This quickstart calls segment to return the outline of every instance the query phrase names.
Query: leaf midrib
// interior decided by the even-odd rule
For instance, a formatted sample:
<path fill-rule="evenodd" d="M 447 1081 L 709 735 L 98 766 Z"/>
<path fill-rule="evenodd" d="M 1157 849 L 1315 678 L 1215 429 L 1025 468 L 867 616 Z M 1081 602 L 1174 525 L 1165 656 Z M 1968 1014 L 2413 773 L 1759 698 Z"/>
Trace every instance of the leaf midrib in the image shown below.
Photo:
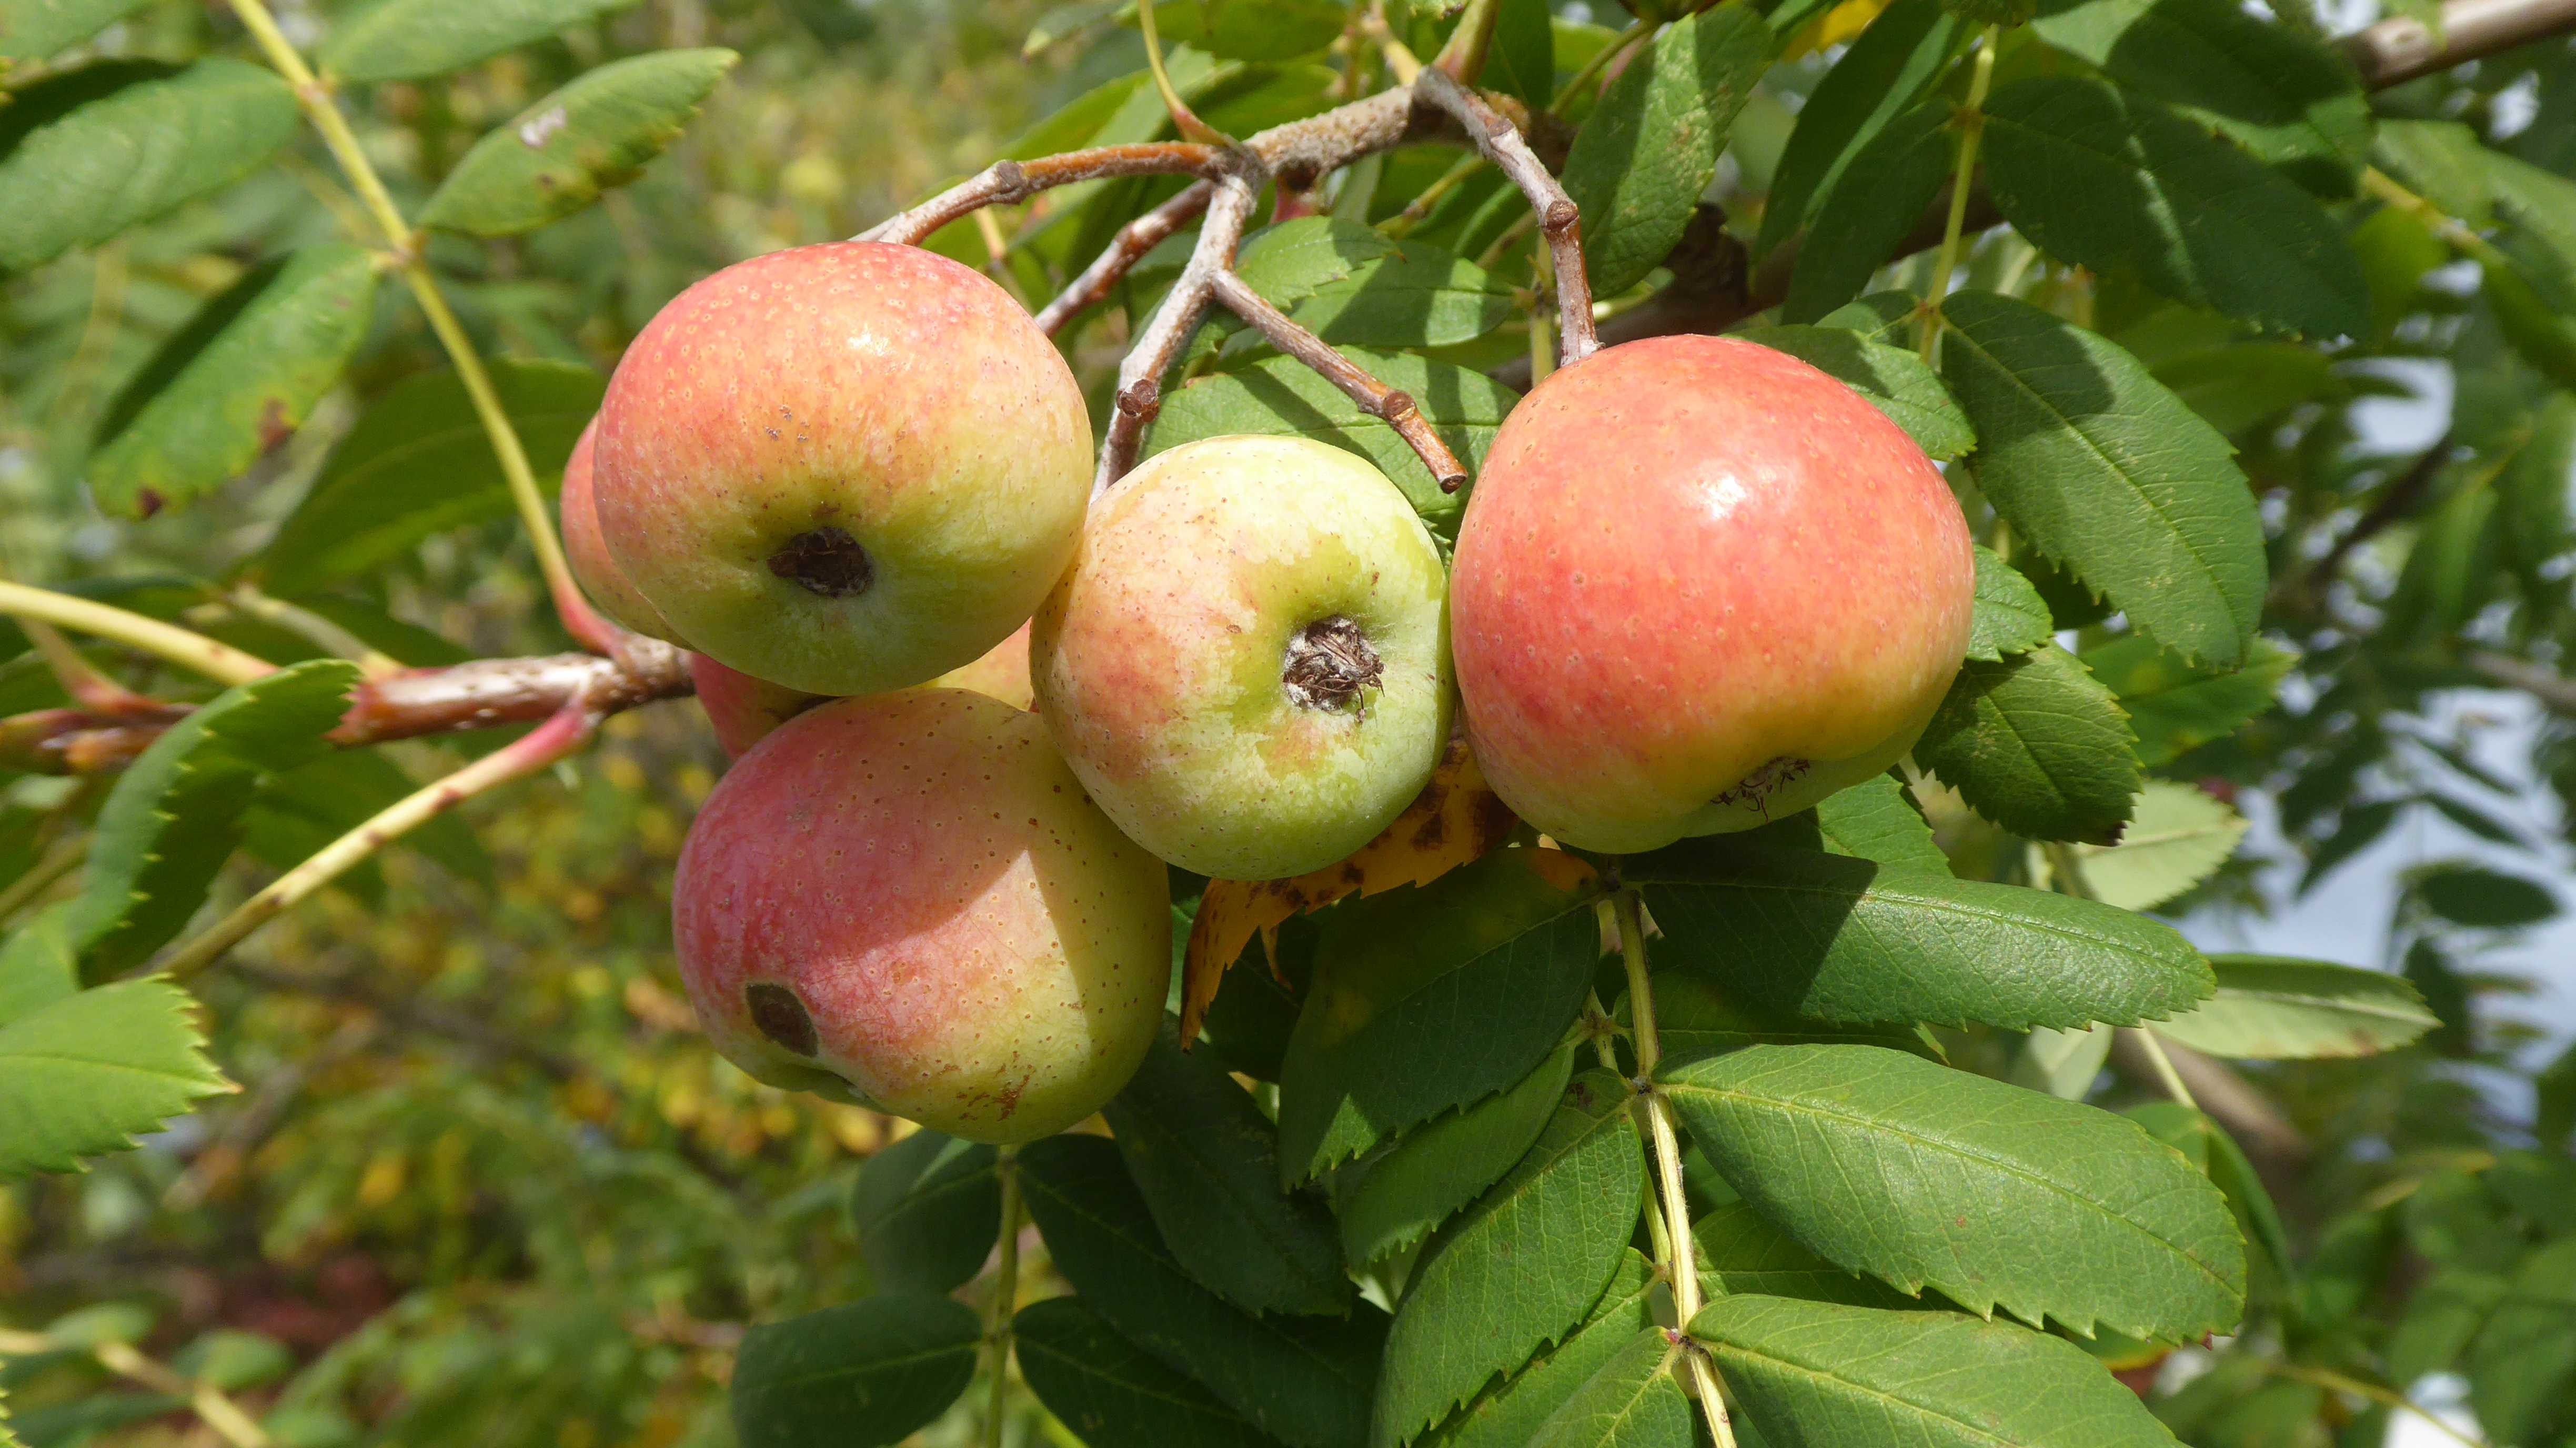
<path fill-rule="evenodd" d="M 1935 1137 L 1901 1125 L 1823 1108 L 1803 1098 L 1767 1097 L 1740 1090 L 1692 1082 L 1672 1081 L 1662 1083 L 1668 1092 L 1696 1092 L 1755 1105 L 1773 1105 L 1785 1111 L 1803 1110 L 1814 1116 L 1869 1129 L 1932 1150 L 1985 1163 L 2010 1176 L 2020 1178 L 2057 1195 L 2086 1206 L 2189 1263 L 2225 1294 L 2238 1296 L 2225 1279 L 2191 1251 L 2163 1237 L 2104 1203 L 1989 1151 Z"/>

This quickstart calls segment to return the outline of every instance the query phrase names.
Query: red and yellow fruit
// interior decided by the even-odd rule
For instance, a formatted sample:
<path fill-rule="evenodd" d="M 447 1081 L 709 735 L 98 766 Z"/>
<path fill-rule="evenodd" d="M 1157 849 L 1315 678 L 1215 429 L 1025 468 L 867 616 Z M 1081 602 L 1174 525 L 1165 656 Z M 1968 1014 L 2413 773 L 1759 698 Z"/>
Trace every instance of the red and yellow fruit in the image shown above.
<path fill-rule="evenodd" d="M 1648 850 L 1682 837 L 1753 828 L 1884 770 L 1913 746 L 1960 664 L 1968 635 L 1974 568 L 1965 521 L 1942 476 L 1896 425 L 1839 381 L 1788 355 L 1741 340 L 1690 335 L 1627 343 L 1554 374 L 1516 406 L 1497 435 L 1464 517 L 1451 576 L 1452 645 L 1471 747 L 1497 792 L 1523 819 L 1568 845 L 1611 852 Z"/>

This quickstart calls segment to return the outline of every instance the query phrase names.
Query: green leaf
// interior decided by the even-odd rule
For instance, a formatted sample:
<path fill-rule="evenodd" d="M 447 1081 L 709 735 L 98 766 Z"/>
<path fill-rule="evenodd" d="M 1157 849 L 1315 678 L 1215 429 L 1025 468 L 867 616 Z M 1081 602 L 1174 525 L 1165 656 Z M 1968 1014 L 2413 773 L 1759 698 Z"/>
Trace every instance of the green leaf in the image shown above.
<path fill-rule="evenodd" d="M 1606 1071 L 1577 1076 L 1535 1145 L 1506 1178 L 1436 1238 L 1415 1270 L 1391 1327 L 1370 1442 L 1385 1448 L 1406 1442 L 1476 1395 L 1490 1378 L 1519 1369 L 1546 1343 L 1559 1339 L 1598 1301 L 1623 1257 L 1645 1188 L 1644 1158 L 1627 1085 Z"/>
<path fill-rule="evenodd" d="M 2141 784 L 2131 729 L 2110 692 L 2073 656 L 2052 642 L 1994 663 L 1968 661 L 1915 746 L 1914 756 L 1988 819 L 2029 838 L 2110 843 L 2118 839 Z"/>
<path fill-rule="evenodd" d="M 2484 230 L 2493 223 L 2495 154 L 2469 125 L 2454 120 L 2423 120 L 2392 117 L 2379 121 L 2373 140 L 2373 159 L 2447 215 L 2474 229 Z"/>
<path fill-rule="evenodd" d="M 607 189 L 631 181 L 679 135 L 738 55 L 728 49 L 709 48 L 659 52 L 612 62 L 588 72 L 479 140 L 456 165 L 420 213 L 419 224 L 485 236 L 509 235 L 534 229 L 581 210 Z"/>
<path fill-rule="evenodd" d="M 2210 126 L 2320 196 L 2347 197 L 2371 146 L 2371 112 L 2349 65 L 2301 38 L 2293 28 L 2257 18 L 2223 0 L 2049 0 L 2031 24 L 2039 38 L 2098 67 L 2122 84 L 2166 103 L 2182 114 Z"/>
<path fill-rule="evenodd" d="M 1660 1327 L 1649 1327 L 1636 1334 L 1550 1417 L 1533 1440 L 1533 1448 L 1690 1448 L 1694 1441 L 1693 1407 L 1669 1366 L 1677 1352 Z"/>
<path fill-rule="evenodd" d="M 1265 230 L 1247 242 L 1239 273 L 1256 291 L 1324 340 L 1343 346 L 1405 347 L 1454 345 L 1484 335 L 1519 313 L 1510 293 L 1480 267 L 1445 250 L 1419 242 L 1394 240 L 1368 226 L 1327 216 L 1302 217 Z M 1243 326 L 1226 351 L 1231 359 L 1267 345 L 1259 331 Z"/>
<path fill-rule="evenodd" d="M 994 1147 L 965 1142 L 925 1128 L 873 1154 L 861 1165 L 851 1203 L 861 1255 L 877 1288 L 885 1291 L 935 1295 L 951 1293 L 976 1277 L 993 1251 L 1000 1227 L 1001 1203 Z"/>
<path fill-rule="evenodd" d="M 327 243 L 255 267 L 170 337 L 127 386 L 102 418 L 86 474 L 102 509 L 149 517 L 167 505 L 184 504 L 234 477 L 300 426 L 317 400 L 334 385 L 372 321 L 377 269 L 373 255 L 358 247 Z"/>
<path fill-rule="evenodd" d="M 234 1089 L 207 1060 L 194 1018 L 196 1004 L 184 991 L 162 979 L 119 982 L 56 997 L 51 1002 L 0 1026 L 0 1181 L 39 1171 L 64 1172 L 79 1169 L 79 1158 L 132 1148 L 137 1134 L 157 1131 L 165 1119 L 185 1113 L 197 1098 Z"/>
<path fill-rule="evenodd" d="M 2233 808 L 2192 787 L 2165 780 L 2146 780 L 2133 818 L 2115 847 L 2078 844 L 2072 850 L 2081 868 L 2085 893 L 2105 903 L 2131 910 L 2146 910 L 2179 896 L 2216 871 L 2232 854 L 2249 825 Z M 2034 880 L 2055 881 L 2044 852 L 2033 847 Z"/>
<path fill-rule="evenodd" d="M 1704 972 L 1737 994 L 1777 1010 L 1843 1022 L 1900 1021 L 1955 1025 L 1974 1019 L 2016 1030 L 2042 1025 L 2073 1029 L 2097 1021 L 2127 1025 L 2187 1008 L 2207 994 L 2211 979 L 2199 953 L 2168 927 L 2096 902 L 2021 887 L 1965 880 L 1795 849 L 1749 849 L 1719 836 L 1628 859 L 1623 877 L 1644 886 L 1646 903 L 1665 935 L 1654 947 L 1657 962 Z"/>
<path fill-rule="evenodd" d="M 1088 1443 L 1107 1448 L 1131 1444 L 1167 1445 L 1171 1448 L 1270 1448 L 1275 1442 L 1195 1382 L 1119 1337 L 1078 1297 L 1058 1297 L 1023 1307 L 1013 1320 L 1019 1366 L 1030 1387 L 1049 1411 Z"/>
<path fill-rule="evenodd" d="M 1546 110 L 1554 97 L 1556 72 L 1555 47 L 1549 7 L 1545 0 L 1499 0 L 1494 30 L 1482 72 L 1474 79 L 1479 86 L 1518 97 L 1533 110 Z"/>
<path fill-rule="evenodd" d="M 2190 661 L 2232 666 L 2250 660 L 2266 582 L 2261 529 L 2245 477 L 2230 458 L 2228 444 L 2115 344 L 2038 308 L 1991 293 L 1965 291 L 1945 302 L 1944 370 L 1981 443 L 1970 463 L 1980 487 L 2019 535 L 2106 595 L 2132 623 Z"/>
<path fill-rule="evenodd" d="M 1632 1248 L 1625 1250 L 1609 1284 L 1587 1312 L 1581 1325 L 1505 1380 L 1488 1386 L 1468 1406 L 1418 1441 L 1420 1448 L 1526 1448 L 1554 1411 L 1576 1392 L 1638 1332 L 1657 1326 L 1656 1304 L 1670 1302 L 1647 1260 Z"/>
<path fill-rule="evenodd" d="M 1343 9 L 1327 0 L 1160 0 L 1155 9 L 1158 31 L 1166 45 L 1185 44 L 1221 58 L 1258 61 L 1280 61 L 1319 50 L 1337 38 L 1348 18 Z"/>
<path fill-rule="evenodd" d="M 2470 1405 L 2488 1442 L 2525 1443 L 2551 1414 L 2555 1403 L 2576 1371 L 2576 1238 L 2563 1238 L 2526 1255 L 2510 1275 L 2508 1289 L 2472 1345 L 2465 1366 L 2471 1384 Z"/>
<path fill-rule="evenodd" d="M 1363 1303 L 1348 1318 L 1258 1317 L 1231 1306 L 1192 1280 L 1169 1251 L 1112 1142 L 1069 1134 L 1023 1147 L 1019 1170 L 1028 1205 L 1058 1268 L 1100 1319 L 1165 1364 L 1192 1377 L 1264 1432 L 1298 1448 L 1354 1448 L 1364 1438 L 1386 1317 Z"/>
<path fill-rule="evenodd" d="M 2054 631 L 2051 611 L 2027 577 L 1993 552 L 1980 546 L 1974 547 L 1975 564 L 1974 605 L 1967 659 L 1995 663 L 2010 655 L 2029 652 L 2051 641 Z"/>
<path fill-rule="evenodd" d="M 2156 1023 L 2156 1031 L 2207 1054 L 2273 1062 L 2305 1062 L 2318 1056 L 2369 1056 L 2374 1051 L 2391 1051 L 2439 1025 L 2404 976 L 2273 956 L 2209 956 L 2218 977 L 2218 993 L 2189 1013 Z"/>
<path fill-rule="evenodd" d="M 2443 866 L 2427 872 L 2414 882 L 2415 897 L 2434 915 L 2460 925 L 2481 929 L 2513 929 L 2541 923 L 2560 913 L 2555 896 L 2546 886 L 2525 878 L 2474 866 Z"/>
<path fill-rule="evenodd" d="M 2221 1191 L 2237 1221 L 2240 1235 L 2285 1282 L 2295 1270 L 2285 1230 L 2271 1197 L 2233 1137 L 2215 1121 L 2197 1108 L 2159 1099 L 2132 1106 L 2121 1114 L 2145 1127 L 2152 1136 L 2176 1148 Z"/>
<path fill-rule="evenodd" d="M 292 866 L 420 787 L 417 781 L 379 749 L 337 749 L 271 778 L 246 815 L 245 847 L 278 869 Z M 488 883 L 494 879 L 494 864 L 474 831 L 460 815 L 450 812 L 437 815 L 406 833 L 392 847 L 415 849 L 461 880 Z"/>
<path fill-rule="evenodd" d="M 1780 317 L 1790 323 L 1813 323 L 1855 299 L 1896 252 L 1955 171 L 1957 143 L 1951 127 L 1952 105 L 1934 100 L 1911 108 L 1888 123 L 1849 160 L 1842 178 L 1822 204 L 1797 255 Z"/>
<path fill-rule="evenodd" d="M 1468 492 L 1444 493 L 1408 445 L 1389 425 L 1364 411 L 1333 384 L 1294 359 L 1273 356 L 1241 370 L 1198 379 L 1167 398 L 1145 437 L 1146 456 L 1204 438 L 1243 433 L 1312 437 L 1366 457 L 1397 484 L 1428 527 L 1444 538 L 1453 538 Z M 1480 469 L 1495 434 L 1518 394 L 1470 369 L 1413 355 L 1349 348 L 1345 353 L 1376 377 L 1411 397 L 1439 436 L 1470 469 Z"/>
<path fill-rule="evenodd" d="M 432 534 L 506 515 L 511 507 L 507 483 L 470 399 L 454 373 L 441 371 L 406 379 L 372 403 L 333 451 L 323 470 L 249 570 L 272 594 L 291 598 L 338 580 L 366 573 L 404 554 Z M 557 480 L 581 430 L 596 413 L 605 382 L 587 367 L 555 362 L 496 360 L 488 363 L 495 390 L 540 477 Z"/>
<path fill-rule="evenodd" d="M 1950 863 L 1905 787 L 1892 778 L 1882 775 L 1830 795 L 1816 807 L 1821 847 L 1833 853 L 1869 860 L 1890 868 L 1922 870 L 1945 876 L 1952 873 Z"/>
<path fill-rule="evenodd" d="M 1814 220 L 1864 147 L 1919 101 L 1976 33 L 1948 12 L 1935 0 L 1896 0 L 1881 11 L 1824 76 L 1799 111 L 1795 127 L 1779 161 L 1765 205 L 1756 251 L 1761 255 Z"/>
<path fill-rule="evenodd" d="M 2119 1116 L 1892 1052 L 1857 1045 L 1762 1046 L 1668 1065 L 1658 1074 L 1692 1136 L 1730 1186 L 1800 1244 L 1846 1269 L 1867 1272 L 1909 1293 L 1929 1285 L 1973 1312 L 2003 1310 L 2036 1326 L 2051 1318 L 2086 1336 L 2097 1323 L 2131 1335 L 2179 1342 L 2232 1327 L 2244 1306 L 2246 1260 L 2225 1199 L 2186 1161 Z"/>
<path fill-rule="evenodd" d="M 947 1298 L 923 1294 L 875 1296 L 779 1322 L 755 1325 L 746 1333 L 736 1358 L 729 1391 L 732 1421 L 743 1448 L 800 1448 L 825 1440 L 858 1448 L 895 1444 L 937 1418 L 964 1390 L 974 1375 L 982 1331 L 974 1310 Z"/>
<path fill-rule="evenodd" d="M 101 808 L 77 904 L 65 923 L 88 978 L 99 979 L 142 962 L 186 924 L 241 835 L 242 817 L 266 780 L 319 757 L 330 748 L 322 737 L 338 723 L 358 670 L 342 660 L 318 660 L 297 664 L 228 690 L 170 727 L 126 770 Z"/>
<path fill-rule="evenodd" d="M 1279 1105 L 1280 1165 L 1284 1181 L 1302 1181 L 1392 1134 L 1517 1083 L 1558 1046 L 1587 992 L 1600 951 L 1592 882 L 1560 887 L 1525 850 L 1503 850 L 1447 874 L 1427 886 L 1399 888 L 1338 906 L 1318 949 L 1318 966 L 1283 1063 Z M 1421 1043 L 1437 1036 L 1453 1048 L 1426 1052 Z"/>
<path fill-rule="evenodd" d="M 1907 432 L 1916 445 L 1936 461 L 1955 457 L 1975 446 L 1975 434 L 1936 373 L 1912 352 L 1840 328 L 1791 325 L 1747 329 L 1734 335 L 1787 353 L 1842 381 Z"/>
<path fill-rule="evenodd" d="M 2161 766 L 2204 743 L 2227 736 L 2274 705 L 2278 684 L 2299 656 L 2264 639 L 2255 639 L 2248 663 L 2236 671 L 2192 666 L 2142 635 L 2131 635 L 2083 650 L 2080 657 L 2087 668 L 2116 695 L 2137 736 L 2136 753 L 2142 765 Z"/>
<path fill-rule="evenodd" d="M 1580 212 L 1589 281 L 1596 296 L 1608 297 L 1627 290 L 1660 264 L 1678 241 L 1712 179 L 1731 124 L 1771 59 L 1774 40 L 1761 18 L 1743 6 L 1694 14 L 1664 28 L 1614 79 L 1578 133 L 1563 170 L 1564 185 Z"/>
<path fill-rule="evenodd" d="M 75 247 L 93 244 L 228 185 L 257 168 L 293 135 L 299 119 L 292 90 L 269 69 L 218 56 L 183 67 L 155 61 L 109 59 L 40 80 L 15 93 L 0 117 L 0 272 L 26 270 Z"/>
<path fill-rule="evenodd" d="M 10 0 L 0 7 L 0 60 L 23 62 L 42 60 L 84 41 L 143 6 L 146 0 Z"/>
<path fill-rule="evenodd" d="M 1183 1054 L 1169 1017 L 1130 1083 L 1103 1109 L 1121 1153 L 1168 1247 L 1196 1280 L 1234 1303 L 1257 1312 L 1340 1313 L 1351 1300 L 1352 1288 L 1342 1266 L 1334 1224 L 1320 1199 L 1282 1191 L 1275 1129 L 1260 1108 L 1209 1053 Z"/>
<path fill-rule="evenodd" d="M 2393 1381 L 2412 1383 L 2426 1373 L 2450 1370 L 2511 1287 L 2502 1275 L 2472 1270 L 2446 1269 L 2436 1271 L 2411 1293 L 2383 1352 Z"/>
<path fill-rule="evenodd" d="M 53 902 L 26 918 L 0 942 L 0 1026 L 6 1026 L 79 991 L 78 960 L 67 928 L 75 900 L 67 899 Z"/>
<path fill-rule="evenodd" d="M 633 4 L 635 0 L 486 0 L 463 6 L 450 0 L 379 0 L 338 18 L 316 55 L 320 70 L 341 82 L 360 83 L 418 79 L 443 75 L 569 29 L 583 27 Z"/>
<path fill-rule="evenodd" d="M 2289 408 L 2345 388 L 2334 370 L 2334 358 L 2304 345 L 2287 342 L 2234 341 L 2220 347 L 2159 359 L 2151 374 L 2220 433 L 2232 436 L 2278 416 Z"/>
<path fill-rule="evenodd" d="M 2015 1085 L 2071 1101 L 2082 1101 L 2089 1095 L 2107 1057 L 2113 1038 L 2111 1028 L 2096 1025 L 2079 1031 L 2041 1027 L 2029 1032 L 2007 1078 Z"/>
<path fill-rule="evenodd" d="M 1675 1057 L 1713 1053 L 1759 1043 L 1787 1044 L 1823 1041 L 1872 1045 L 1921 1053 L 1928 1048 L 1910 1027 L 1843 1023 L 1804 1017 L 1767 1008 L 1732 994 L 1703 974 L 1687 970 L 1666 970 L 1651 978 L 1662 1054 Z M 1613 1016 L 1623 1026 L 1633 1023 L 1632 1004 L 1623 994 Z"/>
<path fill-rule="evenodd" d="M 2107 272 L 2134 274 L 2161 294 L 2263 326 L 2325 338 L 2369 332 L 2368 292 L 2359 264 L 2337 223 L 2308 191 L 2157 103 L 2101 81 L 2071 76 L 2030 76 L 1999 87 L 1985 106 L 1985 161 L 1989 188 L 2003 213 L 2033 244 L 2059 259 Z"/>
<path fill-rule="evenodd" d="M 2078 1346 L 2043 1334 L 1950 1313 L 1898 1313 L 1773 1297 L 1732 1296 L 1709 1303 L 1689 1327 L 1715 1356 L 1720 1373 L 1766 1441 L 1782 1444 L 1905 1443 L 1911 1448 L 2171 1448 L 2174 1439 L 2132 1392 Z"/>
<path fill-rule="evenodd" d="M 1420 1241 L 1449 1216 L 1478 1196 L 1527 1152 L 1553 1114 L 1571 1075 L 1575 1045 L 1562 1046 L 1515 1086 L 1415 1127 L 1384 1153 L 1366 1157 L 1341 1171 L 1335 1179 L 1336 1213 L 1344 1252 L 1352 1263 L 1371 1264 Z"/>
<path fill-rule="evenodd" d="M 1871 1307 L 1911 1307 L 1919 1304 L 1883 1284 L 1849 1273 L 1813 1253 L 1768 1222 L 1751 1204 L 1738 1200 L 1717 1207 L 1694 1224 L 1693 1236 L 1699 1252 L 1702 1282 L 1708 1296 L 1761 1295 Z"/>

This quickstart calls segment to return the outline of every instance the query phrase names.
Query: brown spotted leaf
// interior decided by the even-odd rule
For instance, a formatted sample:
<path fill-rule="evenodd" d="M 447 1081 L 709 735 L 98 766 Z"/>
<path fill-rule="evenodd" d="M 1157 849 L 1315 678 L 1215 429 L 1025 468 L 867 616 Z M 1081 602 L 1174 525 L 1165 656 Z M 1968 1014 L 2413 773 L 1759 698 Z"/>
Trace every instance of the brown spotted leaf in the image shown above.
<path fill-rule="evenodd" d="M 1257 933 L 1274 950 L 1278 926 L 1295 914 L 1316 910 L 1355 893 L 1365 896 L 1403 885 L 1424 885 L 1502 845 L 1520 823 L 1486 783 L 1461 734 L 1455 734 L 1420 795 L 1384 832 L 1341 862 L 1301 876 L 1265 881 L 1211 880 L 1204 893 L 1186 946 L 1181 1040 L 1194 1041 L 1226 971 Z"/>

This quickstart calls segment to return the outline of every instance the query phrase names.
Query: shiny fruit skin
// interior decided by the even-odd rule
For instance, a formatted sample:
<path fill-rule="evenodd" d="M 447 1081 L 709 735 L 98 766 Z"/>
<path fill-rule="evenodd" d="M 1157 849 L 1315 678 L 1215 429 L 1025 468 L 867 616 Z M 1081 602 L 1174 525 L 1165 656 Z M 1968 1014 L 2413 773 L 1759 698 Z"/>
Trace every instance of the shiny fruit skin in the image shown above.
<path fill-rule="evenodd" d="M 1496 791 L 1523 819 L 1567 845 L 1618 853 L 1656 848 L 1683 836 L 1754 828 L 1885 769 L 1912 746 L 1962 662 L 1975 573 L 1964 517 L 1941 475 L 1898 427 L 1842 383 L 1789 355 L 1736 339 L 1684 335 L 1623 344 L 1554 374 L 1516 406 L 1494 440 L 1464 518 L 1452 570 L 1452 641 L 1470 743 Z"/>
<path fill-rule="evenodd" d="M 966 1139 L 997 1143 L 1036 1140 L 1094 1113 L 1132 1074 L 1162 1020 L 1171 958 L 1168 878 L 1162 864 L 1119 834 L 1082 794 L 1033 715 L 965 690 L 915 689 L 828 702 L 783 724 L 727 772 L 693 824 L 679 862 L 673 900 L 676 951 L 689 992 L 717 1049 L 758 1079 L 896 1113 Z"/>
<path fill-rule="evenodd" d="M 1050 341 L 998 285 L 967 267 L 918 248 L 855 242 L 805 246 L 744 261 L 697 282 L 655 316 L 620 361 L 601 410 L 596 505 L 609 550 L 634 585 L 695 648 L 734 669 L 806 693 L 850 696 L 920 684 L 982 656 L 1027 619 L 1072 556 L 1086 508 L 1093 466 L 1091 430 L 1079 388 Z"/>
<path fill-rule="evenodd" d="M 1213 878 L 1266 879 L 1302 874 L 1340 860 L 1382 831 L 1421 790 L 1448 737 L 1453 697 L 1444 633 L 1444 576 L 1437 548 L 1398 488 L 1364 458 L 1307 438 L 1241 435 L 1195 441 L 1147 459 L 1099 501 L 1076 561 L 1035 618 L 1030 657 L 1039 710 L 1075 772 L 1118 827 L 1170 862 Z M 1307 629 L 1337 618 L 1350 621 L 1376 661 L 1378 682 L 1334 703 L 1299 702 L 1284 677 L 1293 644 Z"/>
<path fill-rule="evenodd" d="M 582 431 L 566 463 L 558 502 L 562 543 L 573 577 L 594 607 L 610 621 L 636 633 L 675 643 L 680 642 L 675 630 L 635 588 L 608 551 L 596 514 L 593 459 L 597 421 L 595 417 Z"/>

